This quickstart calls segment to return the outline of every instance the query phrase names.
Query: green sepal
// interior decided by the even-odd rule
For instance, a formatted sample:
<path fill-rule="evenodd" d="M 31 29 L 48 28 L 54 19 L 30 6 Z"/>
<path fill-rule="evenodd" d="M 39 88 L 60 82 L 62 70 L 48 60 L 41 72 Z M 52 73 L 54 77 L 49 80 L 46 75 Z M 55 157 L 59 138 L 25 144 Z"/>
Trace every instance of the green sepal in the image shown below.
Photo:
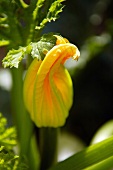
<path fill-rule="evenodd" d="M 56 42 L 56 37 L 52 35 L 54 34 L 52 33 L 48 33 L 50 34 L 45 34 L 41 37 L 40 41 L 39 41 L 35 43 L 31 43 L 32 49 L 31 54 L 33 58 L 37 58 L 39 60 L 43 60 L 48 51 L 50 50 L 55 46 Z"/>

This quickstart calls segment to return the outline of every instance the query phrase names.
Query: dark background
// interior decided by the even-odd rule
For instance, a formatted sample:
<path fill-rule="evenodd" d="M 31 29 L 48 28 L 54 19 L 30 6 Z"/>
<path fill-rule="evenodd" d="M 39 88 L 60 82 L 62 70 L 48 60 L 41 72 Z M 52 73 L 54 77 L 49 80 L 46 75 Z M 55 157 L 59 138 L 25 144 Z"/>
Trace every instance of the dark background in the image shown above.
<path fill-rule="evenodd" d="M 69 39 L 69 41 L 75 44 L 80 50 L 85 45 L 90 38 L 100 36 L 105 33 L 109 35 L 111 39 L 102 49 L 101 47 L 98 53 L 98 48 L 94 47 L 93 57 L 89 59 L 85 65 L 82 69 L 75 69 L 72 75 L 74 90 L 74 101 L 72 109 L 70 111 L 70 115 L 64 128 L 74 134 L 78 135 L 86 144 L 89 144 L 91 139 L 96 131 L 97 131 L 99 127 L 109 120 L 113 118 L 113 42 L 112 38 L 113 34 L 113 0 L 97 0 L 99 1 L 94 0 L 90 1 L 91 0 L 67 0 L 65 3 L 65 7 L 63 13 L 62 12 L 58 21 L 48 24 L 44 31 L 47 32 L 59 32 L 63 36 Z M 81 57 L 85 57 L 84 55 Z M 90 46 L 89 49 L 90 52 Z"/>

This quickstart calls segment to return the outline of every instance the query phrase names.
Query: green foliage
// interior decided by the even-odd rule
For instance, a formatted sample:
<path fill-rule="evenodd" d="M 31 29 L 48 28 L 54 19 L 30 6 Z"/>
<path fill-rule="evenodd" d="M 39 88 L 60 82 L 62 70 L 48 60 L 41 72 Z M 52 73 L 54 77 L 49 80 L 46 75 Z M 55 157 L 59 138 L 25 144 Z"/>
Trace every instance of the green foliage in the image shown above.
<path fill-rule="evenodd" d="M 56 42 L 56 37 L 52 35 L 54 34 L 52 33 L 48 33 L 50 34 L 45 34 L 41 37 L 40 41 L 39 41 L 35 43 L 31 43 L 32 49 L 31 54 L 34 59 L 35 57 L 39 60 L 43 60 L 47 52 L 55 46 Z"/>
<path fill-rule="evenodd" d="M 109 170 L 113 168 L 113 156 L 110 157 L 100 162 L 86 168 L 83 170 L 108 170 L 109 168 Z"/>
<path fill-rule="evenodd" d="M 16 127 L 8 127 L 7 129 L 6 125 L 7 127 L 7 119 L 5 117 L 4 118 L 0 112 L 0 170 L 21 170 L 21 169 L 23 170 L 28 169 L 27 165 L 23 162 L 25 161 L 20 160 L 19 156 L 17 154 L 16 156 L 13 150 L 13 147 L 17 145 L 17 134 L 15 128 Z"/>
<path fill-rule="evenodd" d="M 4 67 L 10 67 L 10 68 L 14 67 L 18 68 L 18 66 L 22 59 L 28 54 L 29 55 L 30 53 L 32 57 L 35 58 L 35 57 L 39 60 L 43 60 L 43 59 L 45 55 L 56 43 L 56 37 L 52 35 L 54 34 L 52 33 L 48 33 L 50 34 L 46 34 L 42 36 L 38 42 L 31 43 L 27 46 L 25 47 L 21 47 L 17 50 L 10 50 L 7 54 L 7 56 L 3 59 L 3 63 Z"/>
<path fill-rule="evenodd" d="M 81 169 L 88 170 L 106 170 L 112 168 L 113 168 L 113 136 L 103 141 L 96 144 L 90 146 L 84 149 L 80 152 L 77 153 L 66 160 L 62 161 L 52 168 L 49 169 L 51 170 L 63 170 L 61 169 L 70 170 L 83 170 Z"/>
<path fill-rule="evenodd" d="M 19 3 L 23 6 L 21 7 L 26 8 L 30 6 L 26 4 L 23 0 L 19 0 Z"/>
<path fill-rule="evenodd" d="M 23 58 L 26 52 L 26 48 L 25 47 L 21 47 L 17 50 L 13 50 L 15 49 L 9 51 L 6 56 L 3 60 L 3 64 L 5 68 L 10 66 L 11 67 L 9 68 L 14 67 L 18 68 L 19 61 L 20 62 Z"/>
<path fill-rule="evenodd" d="M 59 13 L 62 12 L 63 7 L 62 2 L 65 0 L 51 0 L 47 1 L 43 0 L 32 0 L 29 5 L 27 4 L 22 0 L 16 0 L 6 1 L 2 0 L 1 2 L 0 0 L 0 41 L 4 40 L 9 41 L 10 45 L 11 46 L 15 47 L 28 45 L 31 41 L 37 40 L 38 36 L 39 36 L 40 32 L 45 26 L 48 22 L 55 21 L 58 17 Z M 0 44 L 3 45 L 5 44 Z"/>
<path fill-rule="evenodd" d="M 59 13 L 63 11 L 62 10 L 64 6 L 61 4 L 64 0 L 57 0 L 53 2 L 48 10 L 47 14 L 46 15 L 42 21 L 40 22 L 39 26 L 36 26 L 36 29 L 42 29 L 46 24 L 47 23 L 53 21 L 54 21 L 59 17 Z"/>
<path fill-rule="evenodd" d="M 36 7 L 33 12 L 33 20 L 36 20 L 36 18 L 39 22 L 38 17 L 40 15 L 40 11 L 42 15 L 42 13 L 40 9 L 43 7 L 44 3 L 45 0 L 38 0 L 36 4 Z"/>
<path fill-rule="evenodd" d="M 15 127 L 12 127 L 6 128 L 7 122 L 6 118 L 3 117 L 1 113 L 0 114 L 0 145 L 2 145 L 9 149 L 13 149 L 11 148 L 14 147 L 17 143 L 16 139 L 17 135 L 16 137 L 16 131 Z"/>
<path fill-rule="evenodd" d="M 0 170 L 28 170 L 28 167 L 26 163 L 25 164 L 25 160 L 21 159 L 23 160 L 20 160 L 19 156 L 14 154 L 15 153 L 11 150 L 6 149 L 4 146 L 1 146 L 0 149 Z"/>
<path fill-rule="evenodd" d="M 16 168 L 16 167 L 18 163 L 17 161 L 19 157 L 14 155 L 15 154 L 11 151 L 9 151 L 5 150 L 4 146 L 1 146 L 0 149 L 0 169 L 3 170 L 7 169 L 5 170 L 9 169 L 10 170 Z"/>

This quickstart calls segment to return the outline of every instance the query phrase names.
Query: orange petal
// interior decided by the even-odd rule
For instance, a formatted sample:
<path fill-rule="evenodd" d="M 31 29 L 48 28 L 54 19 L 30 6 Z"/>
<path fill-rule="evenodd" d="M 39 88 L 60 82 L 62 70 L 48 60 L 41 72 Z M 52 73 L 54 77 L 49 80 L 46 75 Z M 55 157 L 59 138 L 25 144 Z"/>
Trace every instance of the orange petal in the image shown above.
<path fill-rule="evenodd" d="M 67 107 L 67 109 L 70 109 L 72 105 L 73 99 L 72 101 L 73 97 L 73 92 L 72 81 L 70 76 L 67 70 L 68 69 L 65 69 L 63 65 L 60 65 L 59 69 L 55 72 L 53 77 L 54 81 L 55 84 L 57 89 L 58 89 L 62 96 L 63 102 L 64 100 L 65 107 Z"/>
<path fill-rule="evenodd" d="M 33 95 L 34 85 L 36 77 L 37 72 L 42 61 L 41 60 L 39 61 L 35 58 L 31 64 L 29 68 L 25 77 L 23 89 L 23 92 L 25 104 L 26 107 L 29 112 L 30 114 L 31 112 L 31 117 L 33 117 L 32 113 L 33 113 L 32 109 L 34 108 L 32 108 L 33 104 Z"/>
<path fill-rule="evenodd" d="M 60 65 L 59 69 L 56 71 L 54 75 L 48 74 L 45 79 L 42 86 L 38 82 L 38 80 L 36 80 L 35 84 L 33 100 L 34 110 L 34 121 L 38 127 L 44 126 L 46 127 L 50 126 L 51 127 L 56 127 L 64 125 L 65 121 L 65 120 L 68 115 L 69 110 L 72 104 L 73 93 L 72 82 L 69 74 L 67 70 L 61 65 Z"/>

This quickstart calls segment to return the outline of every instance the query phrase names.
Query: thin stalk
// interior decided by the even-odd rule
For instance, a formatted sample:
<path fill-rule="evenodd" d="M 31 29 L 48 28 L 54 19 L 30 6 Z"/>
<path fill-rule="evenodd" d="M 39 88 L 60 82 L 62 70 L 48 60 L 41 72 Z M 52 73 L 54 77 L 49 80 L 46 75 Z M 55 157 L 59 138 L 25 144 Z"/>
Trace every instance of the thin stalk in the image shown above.
<path fill-rule="evenodd" d="M 39 153 L 37 145 L 37 142 L 35 137 L 33 133 L 34 129 L 34 125 L 32 121 L 31 120 L 29 113 L 26 110 L 23 99 L 23 75 L 24 69 L 22 63 L 17 70 L 16 68 L 11 69 L 13 83 L 12 92 L 12 101 L 13 115 L 17 129 L 18 134 L 18 138 L 20 147 L 20 156 L 24 156 L 26 157 L 28 162 L 29 170 L 37 170 L 37 169 L 39 166 L 40 159 L 39 157 Z M 30 61 L 26 64 L 30 65 L 31 59 L 29 55 L 28 59 L 30 59 Z"/>
<path fill-rule="evenodd" d="M 27 160 L 30 160 L 30 166 L 29 170 L 37 170 L 38 167 L 38 170 L 39 170 L 40 162 L 40 156 L 38 150 L 39 152 L 37 144 L 36 136 L 37 135 L 33 134 L 31 139 L 29 153 L 28 152 L 28 157 L 29 159 Z"/>
<path fill-rule="evenodd" d="M 57 129 L 53 128 L 41 128 L 40 131 L 40 149 L 41 159 L 40 170 L 45 170 L 52 166 L 56 161 L 57 149 L 57 145 L 58 135 L 59 129 L 55 128 Z"/>
<path fill-rule="evenodd" d="M 28 113 L 26 111 L 23 100 L 23 79 L 22 81 L 23 73 L 23 69 L 21 64 L 20 67 L 18 69 L 14 69 L 16 68 L 11 69 L 12 75 L 13 84 L 12 91 L 12 103 L 13 115 L 16 126 L 17 127 L 18 137 L 20 145 L 20 156 L 25 155 L 27 158 L 29 150 L 30 146 L 30 142 L 33 131 L 33 125 Z"/>

